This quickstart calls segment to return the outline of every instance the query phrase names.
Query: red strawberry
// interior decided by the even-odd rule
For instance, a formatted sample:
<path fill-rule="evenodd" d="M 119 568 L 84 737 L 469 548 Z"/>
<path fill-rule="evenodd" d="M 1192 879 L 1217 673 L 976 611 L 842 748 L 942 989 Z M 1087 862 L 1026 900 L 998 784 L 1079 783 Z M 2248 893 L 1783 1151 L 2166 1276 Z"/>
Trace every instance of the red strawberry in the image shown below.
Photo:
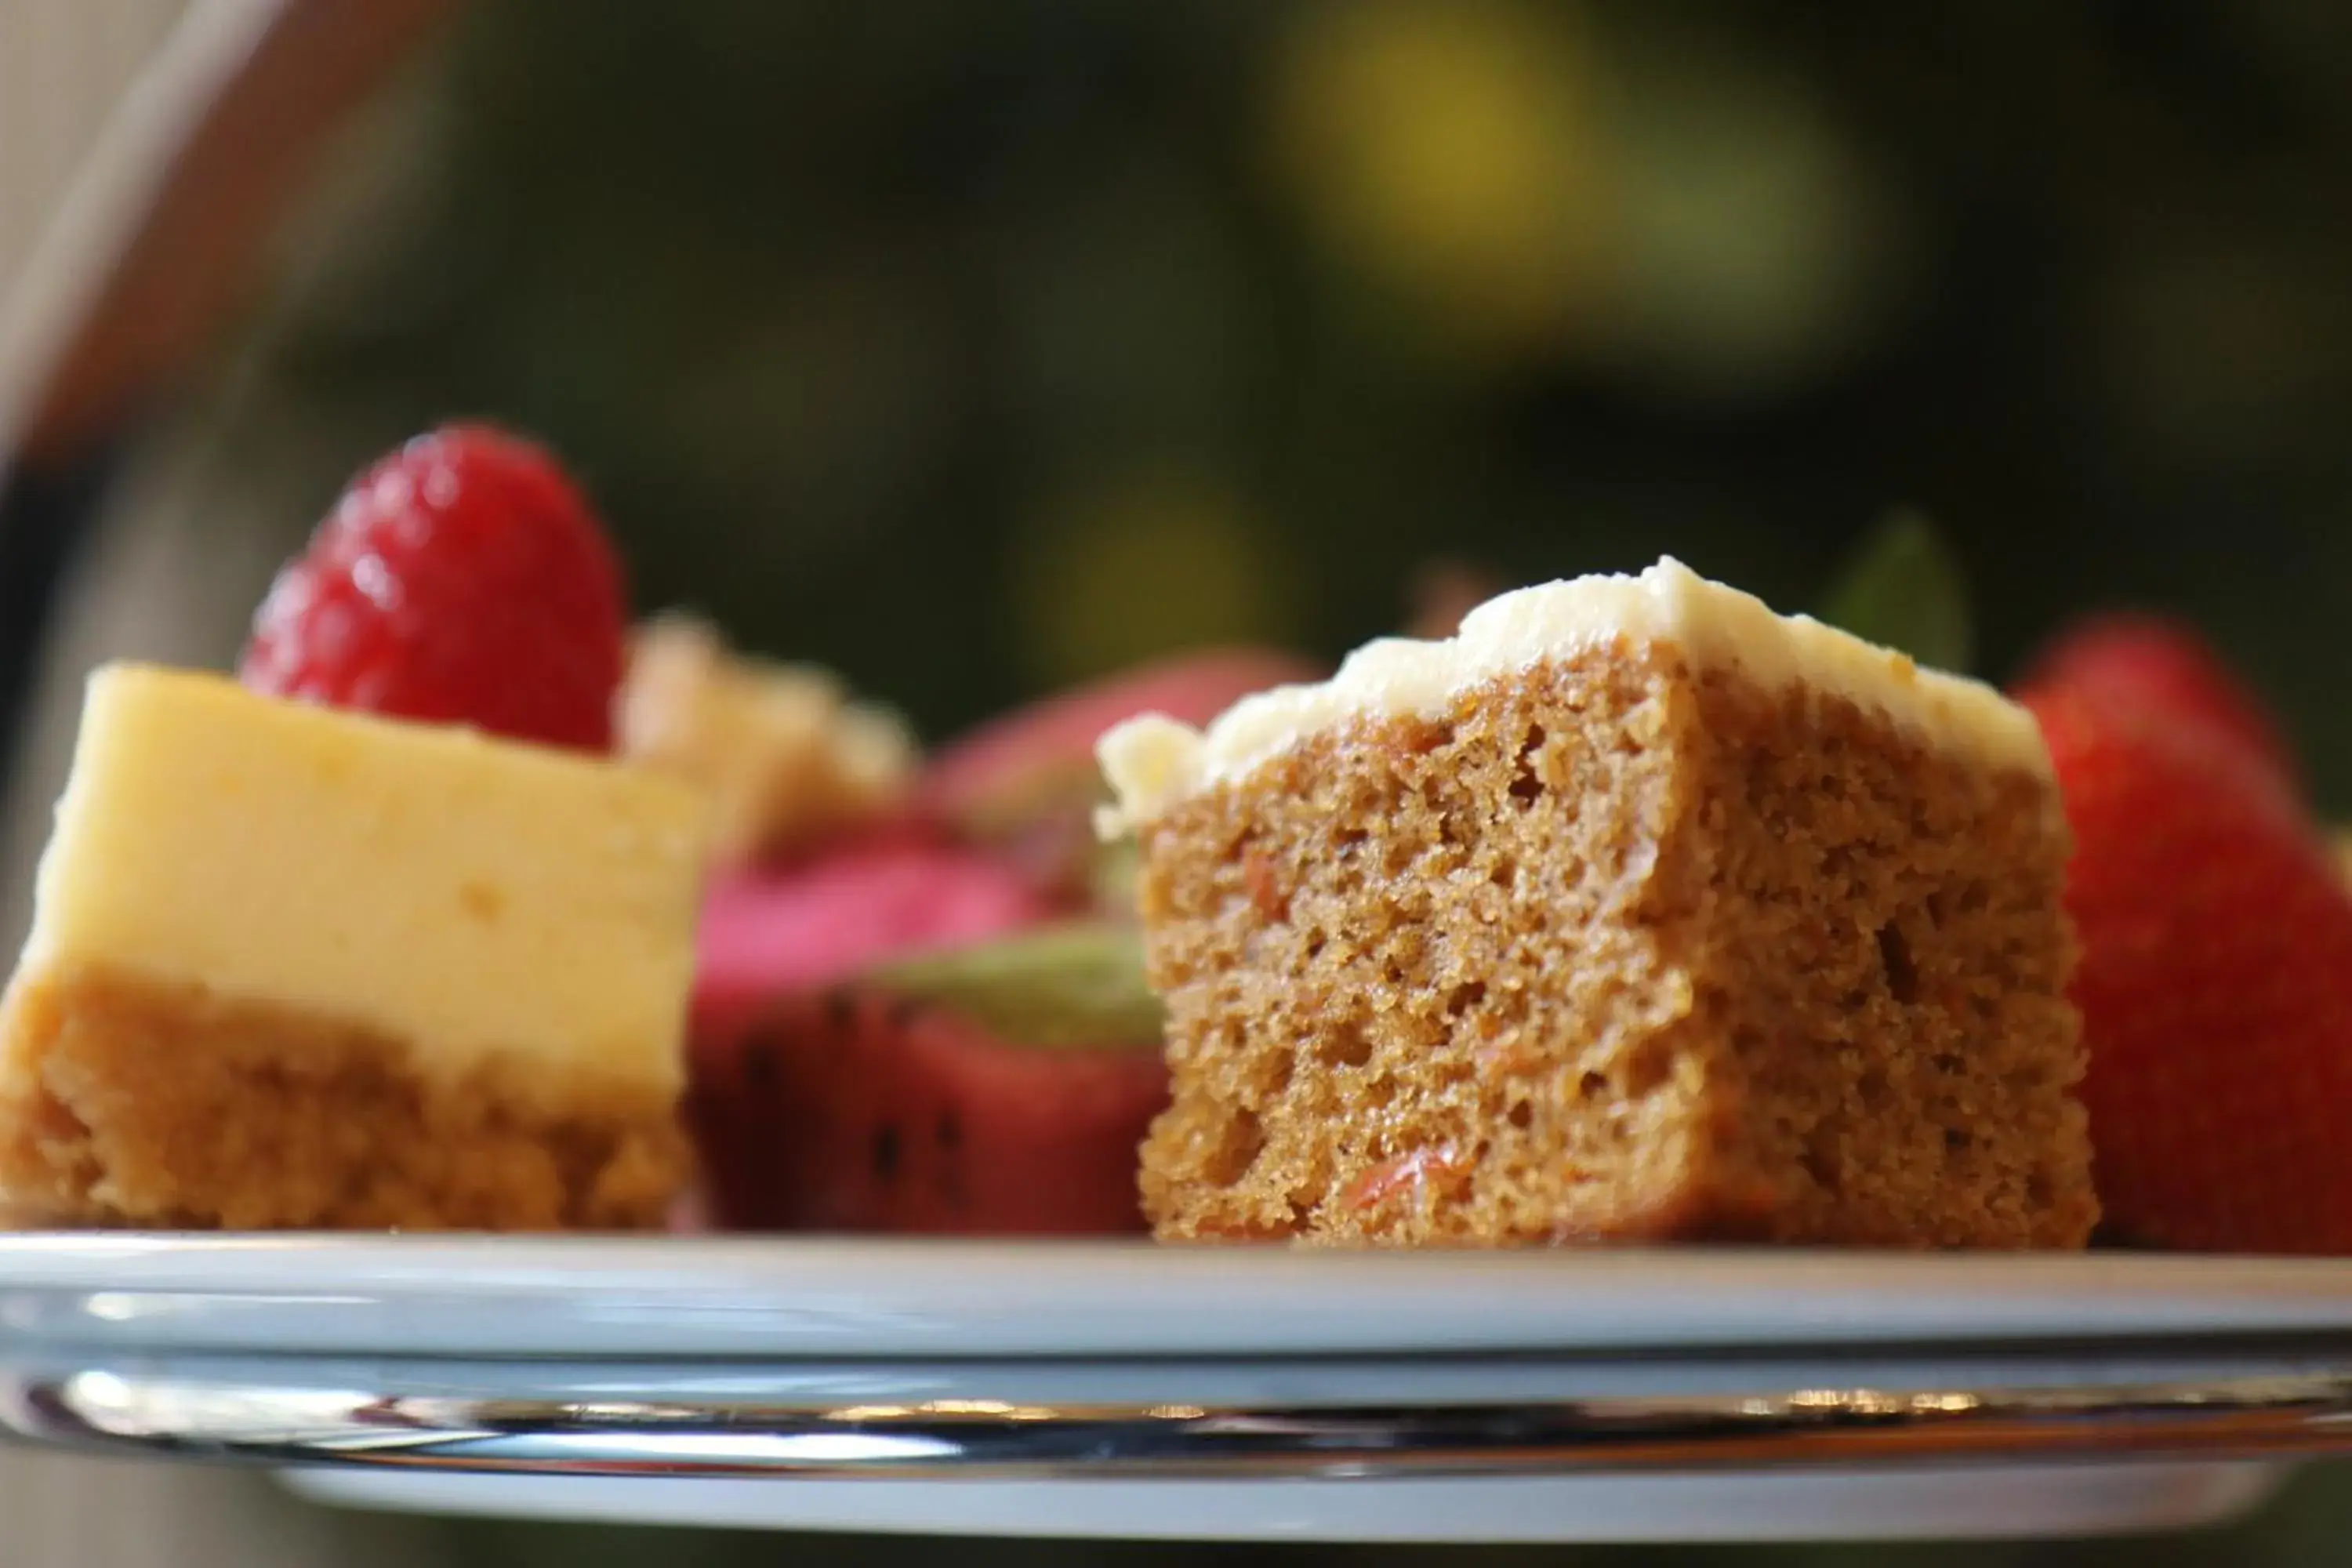
<path fill-rule="evenodd" d="M 849 843 L 785 870 L 757 868 L 715 882 L 706 898 L 698 941 L 697 1013 L 717 1021 L 778 994 L 835 982 L 881 961 L 931 948 L 966 944 L 1045 920 L 1053 909 L 1017 871 L 977 851 L 908 836 Z"/>
<path fill-rule="evenodd" d="M 2163 712 L 2217 728 L 2293 784 L 2300 779 L 2297 761 L 2279 722 L 2262 698 L 2229 668 L 2218 653 L 2193 629 L 2159 616 L 2118 613 L 2081 620 L 2044 651 L 2029 671 L 2024 684 L 2032 688 L 2058 687 L 2104 693 L 2148 704 Z"/>
<path fill-rule="evenodd" d="M 419 437 L 372 467 L 352 483 L 302 555 L 282 571 L 257 616 L 239 673 L 244 684 L 261 691 L 420 721 L 470 724 L 511 738 L 602 752 L 610 746 L 613 701 L 622 676 L 625 612 L 619 569 L 600 525 L 569 479 L 541 448 L 489 428 L 456 426 Z"/>
<path fill-rule="evenodd" d="M 1090 805 L 1100 784 L 1093 750 L 1102 733 L 1127 718 L 1155 710 L 1192 723 L 1203 723 L 1242 697 L 1284 682 L 1317 679 L 1321 672 L 1305 661 L 1279 651 L 1244 648 L 1205 651 L 1155 663 L 1049 698 L 985 724 L 940 752 L 925 771 L 918 799 L 931 815 L 983 832 L 1029 816 L 1042 800 L 1076 795 Z"/>
<path fill-rule="evenodd" d="M 1267 649 L 1236 648 L 1193 653 L 1147 665 L 1044 700 L 990 722 L 940 752 L 918 784 L 915 810 L 966 837 L 995 847 L 1057 899 L 1082 903 L 1097 847 L 1090 814 L 1102 791 L 1094 746 L 1103 732 L 1127 718 L 1155 710 L 1192 723 L 1204 723 L 1242 697 L 1283 683 L 1320 679 L 1320 668 L 1290 654 Z"/>
<path fill-rule="evenodd" d="M 2084 1087 L 2106 1223 L 2117 1233 L 2153 1245 L 2225 1251 L 2352 1252 L 2352 1150 L 2341 1124 L 2352 1098 L 2352 902 L 2330 850 L 2266 761 L 2209 726 L 2188 722 L 2111 689 L 2056 685 L 2025 694 L 2047 737 L 2076 841 L 2066 896 L 2084 949 L 2073 992 L 2083 1012 L 2091 1063 Z"/>
<path fill-rule="evenodd" d="M 723 1228 L 993 1234 L 1082 1234 L 1140 1230 L 1136 1150 L 1166 1096 L 1157 1007 L 1142 986 L 1140 955 L 1130 935 L 1102 926 L 1059 929 L 876 971 L 849 984 L 783 994 L 751 1019 L 697 1031 L 688 1111 L 704 1155 L 711 1218 Z"/>

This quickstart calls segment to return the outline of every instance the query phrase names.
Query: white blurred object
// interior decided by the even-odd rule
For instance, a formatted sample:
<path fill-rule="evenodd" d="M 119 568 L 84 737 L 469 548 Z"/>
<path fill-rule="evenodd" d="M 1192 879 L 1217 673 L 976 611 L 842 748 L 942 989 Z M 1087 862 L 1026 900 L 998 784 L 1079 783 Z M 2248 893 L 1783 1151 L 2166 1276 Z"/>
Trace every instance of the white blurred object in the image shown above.
<path fill-rule="evenodd" d="M 0 526 L 50 530 L 69 552 L 18 721 L 0 846 L 0 932 L 11 946 L 26 924 L 26 889 L 64 768 L 84 673 L 101 658 L 136 657 L 217 665 L 282 548 L 249 529 L 216 525 L 222 513 L 240 515 L 238 496 L 189 496 L 170 484 L 201 446 L 206 421 L 199 417 L 109 454 L 220 347 L 225 324 L 269 289 L 271 251 L 344 127 L 455 4 L 452 0 L 0 0 L 0 158 L 37 95 L 16 96 L 17 73 L 70 75 L 54 65 L 75 48 L 51 40 L 68 27 L 101 32 L 116 13 L 152 12 L 143 58 L 121 62 L 110 100 L 79 105 L 80 133 L 44 180 L 58 193 L 0 289 Z M 82 497 L 79 517 L 31 518 L 10 510 L 11 495 L 40 491 L 40 481 Z"/>
<path fill-rule="evenodd" d="M 106 279 L 109 256 L 151 201 L 167 153 L 276 3 L 269 0 L 0 0 L 0 411 L 13 404 L 12 391 L 42 373 Z M 125 1463 L 14 1449 L 0 1452 L 0 1510 L 9 1568 L 162 1568 L 272 1563 L 289 1567 L 433 1560 L 433 1532 L 293 1507 L 261 1478 L 167 1464 Z"/>
<path fill-rule="evenodd" d="M 188 0 L 12 0 L 0 10 L 0 300 L 13 295 L 37 241 L 123 93 L 188 6 Z"/>

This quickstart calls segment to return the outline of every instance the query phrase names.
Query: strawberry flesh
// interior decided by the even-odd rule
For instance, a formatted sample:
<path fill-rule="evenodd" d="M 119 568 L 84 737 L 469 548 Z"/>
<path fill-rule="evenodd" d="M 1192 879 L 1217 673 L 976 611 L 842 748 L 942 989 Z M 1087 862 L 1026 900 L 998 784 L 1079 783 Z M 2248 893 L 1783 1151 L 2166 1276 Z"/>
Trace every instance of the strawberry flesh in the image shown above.
<path fill-rule="evenodd" d="M 698 942 L 697 1016 L 724 1020 L 772 996 L 843 979 L 885 958 L 969 942 L 1038 922 L 1054 910 L 1027 879 L 992 857 L 950 845 L 902 838 L 848 845 L 787 869 L 751 869 L 718 879 L 706 897 Z"/>
<path fill-rule="evenodd" d="M 722 1229 L 988 1235 L 1103 1234 L 1142 1230 L 1136 1176 L 1138 1145 L 1166 1097 L 1166 1075 L 1157 1046 L 1034 1048 L 1003 1039 L 945 1009 L 855 984 L 778 998 L 755 1016 L 697 1031 L 688 1116 L 705 1154 L 709 1212 Z"/>

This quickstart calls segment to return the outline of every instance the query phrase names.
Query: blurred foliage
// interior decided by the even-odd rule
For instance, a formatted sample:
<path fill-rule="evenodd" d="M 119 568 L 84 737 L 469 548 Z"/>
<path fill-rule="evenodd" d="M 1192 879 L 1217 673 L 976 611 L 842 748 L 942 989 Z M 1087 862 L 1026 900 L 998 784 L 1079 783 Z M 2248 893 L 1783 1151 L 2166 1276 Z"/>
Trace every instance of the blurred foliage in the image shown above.
<path fill-rule="evenodd" d="M 1439 554 L 1522 581 L 1676 555 L 1787 606 L 1814 603 L 1834 562 L 1890 507 L 1921 505 L 1948 531 L 1979 598 L 1980 655 L 1996 676 L 2072 609 L 2128 599 L 2195 615 L 2299 720 L 2324 794 L 2352 806 L 2352 728 L 2330 723 L 2352 591 L 2352 453 L 2339 434 L 2352 398 L 2350 18 L 2318 0 L 2118 5 L 2005 0 L 1926 16 L 1814 4 L 1543 5 L 1534 0 L 1209 0 L 1171 8 L 1068 0 L 848 7 L 751 1 L 482 0 L 343 162 L 238 366 L 228 461 L 322 449 L 344 463 L 449 413 L 488 413 L 546 434 L 581 465 L 627 540 L 644 603 L 696 602 L 760 646 L 833 661 L 939 732 L 1047 684 L 1193 638 L 1276 637 L 1330 653 L 1399 625 L 1412 570 Z"/>
<path fill-rule="evenodd" d="M 1819 618 L 1882 646 L 1905 652 L 1920 664 L 1961 674 L 1972 671 L 1974 652 L 1972 620 L 1968 586 L 1953 551 L 1928 520 L 1915 510 L 1898 510 L 1864 541 L 1854 558 L 1837 574 L 1822 604 Z"/>

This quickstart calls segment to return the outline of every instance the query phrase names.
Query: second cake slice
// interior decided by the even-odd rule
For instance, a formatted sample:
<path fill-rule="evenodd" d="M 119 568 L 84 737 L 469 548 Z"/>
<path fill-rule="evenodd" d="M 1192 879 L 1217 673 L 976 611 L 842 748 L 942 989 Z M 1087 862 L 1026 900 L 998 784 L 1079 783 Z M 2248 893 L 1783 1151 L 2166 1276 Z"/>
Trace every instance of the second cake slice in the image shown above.
<path fill-rule="evenodd" d="M 1591 578 L 1510 594 L 1475 611 L 1450 642 L 1372 644 L 1329 682 L 1245 700 L 1205 731 L 1140 720 L 1105 738 L 1116 825 L 1140 832 L 1150 973 L 1168 1001 L 1173 1100 L 1144 1148 L 1144 1201 L 1161 1237 L 1472 1242 L 1699 1237 L 1927 1246 L 2080 1247 L 2096 1218 L 2084 1115 L 2072 1092 L 2083 1068 L 2077 1018 L 2064 997 L 2073 942 L 2059 903 L 2069 837 L 2034 721 L 1988 688 L 1944 676 L 1663 563 L 1637 578 Z"/>

